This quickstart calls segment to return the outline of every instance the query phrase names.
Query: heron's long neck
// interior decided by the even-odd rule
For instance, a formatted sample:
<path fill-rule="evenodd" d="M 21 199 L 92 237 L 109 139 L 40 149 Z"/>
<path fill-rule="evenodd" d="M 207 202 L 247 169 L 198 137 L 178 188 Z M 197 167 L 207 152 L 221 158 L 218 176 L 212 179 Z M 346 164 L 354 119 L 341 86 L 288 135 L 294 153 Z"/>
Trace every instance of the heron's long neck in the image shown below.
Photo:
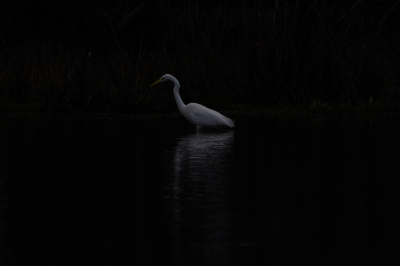
<path fill-rule="evenodd" d="M 179 110 L 182 112 L 185 105 L 182 100 L 179 94 L 179 90 L 180 86 L 178 82 L 176 84 L 174 81 L 174 91 L 173 89 L 175 99 Z"/>

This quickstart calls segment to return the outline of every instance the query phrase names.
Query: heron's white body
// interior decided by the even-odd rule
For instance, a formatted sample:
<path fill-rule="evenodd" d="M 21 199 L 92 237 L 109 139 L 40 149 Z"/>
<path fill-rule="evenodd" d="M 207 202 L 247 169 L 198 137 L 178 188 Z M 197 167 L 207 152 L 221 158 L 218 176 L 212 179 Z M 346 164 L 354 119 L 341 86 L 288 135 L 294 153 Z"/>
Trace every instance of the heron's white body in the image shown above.
<path fill-rule="evenodd" d="M 179 110 L 184 117 L 190 122 L 195 125 L 199 128 L 206 127 L 234 127 L 234 122 L 229 118 L 217 112 L 202 105 L 195 103 L 184 104 L 179 94 L 180 85 L 177 79 L 171 75 L 167 74 L 163 76 L 162 75 L 161 79 L 154 83 L 152 86 L 158 83 L 167 80 L 171 80 L 174 84 L 174 88 L 173 90 L 175 99 Z"/>

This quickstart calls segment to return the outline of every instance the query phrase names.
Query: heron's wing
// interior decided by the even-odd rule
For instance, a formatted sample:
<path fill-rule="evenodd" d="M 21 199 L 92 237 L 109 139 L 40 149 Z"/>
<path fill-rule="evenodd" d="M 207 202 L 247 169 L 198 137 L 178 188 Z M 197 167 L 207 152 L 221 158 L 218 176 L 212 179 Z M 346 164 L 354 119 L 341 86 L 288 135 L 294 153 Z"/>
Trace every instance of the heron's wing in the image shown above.
<path fill-rule="evenodd" d="M 233 121 L 230 119 L 217 112 L 202 105 L 194 103 L 192 103 L 187 105 L 188 114 L 189 118 L 188 119 L 194 124 L 199 125 L 197 126 L 213 127 L 224 126 L 233 127 L 234 125 Z"/>

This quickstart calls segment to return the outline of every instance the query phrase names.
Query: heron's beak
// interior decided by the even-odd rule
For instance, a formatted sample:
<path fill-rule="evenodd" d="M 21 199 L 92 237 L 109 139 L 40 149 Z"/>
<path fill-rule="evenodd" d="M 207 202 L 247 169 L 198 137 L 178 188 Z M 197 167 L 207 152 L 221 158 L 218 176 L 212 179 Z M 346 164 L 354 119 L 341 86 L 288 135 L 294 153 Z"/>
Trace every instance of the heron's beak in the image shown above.
<path fill-rule="evenodd" d="M 149 87 L 151 87 L 161 82 L 161 79 L 160 79 L 154 83 Z"/>

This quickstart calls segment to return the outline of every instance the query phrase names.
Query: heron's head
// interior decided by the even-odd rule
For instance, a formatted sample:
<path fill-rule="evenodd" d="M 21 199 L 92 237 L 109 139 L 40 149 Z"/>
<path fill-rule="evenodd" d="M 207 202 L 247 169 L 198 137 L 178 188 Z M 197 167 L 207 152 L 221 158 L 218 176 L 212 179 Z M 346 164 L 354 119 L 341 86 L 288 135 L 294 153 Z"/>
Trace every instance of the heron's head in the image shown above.
<path fill-rule="evenodd" d="M 172 81 L 174 84 L 174 85 L 179 87 L 179 83 L 177 79 L 171 75 L 170 74 L 166 74 L 164 75 L 157 81 L 150 86 L 151 87 L 161 82 L 168 80 Z"/>
<path fill-rule="evenodd" d="M 150 86 L 151 87 L 158 84 L 158 83 L 163 82 L 167 80 L 169 80 L 173 81 L 173 76 L 169 75 L 170 74 L 166 74 L 164 75 L 157 81 Z"/>

